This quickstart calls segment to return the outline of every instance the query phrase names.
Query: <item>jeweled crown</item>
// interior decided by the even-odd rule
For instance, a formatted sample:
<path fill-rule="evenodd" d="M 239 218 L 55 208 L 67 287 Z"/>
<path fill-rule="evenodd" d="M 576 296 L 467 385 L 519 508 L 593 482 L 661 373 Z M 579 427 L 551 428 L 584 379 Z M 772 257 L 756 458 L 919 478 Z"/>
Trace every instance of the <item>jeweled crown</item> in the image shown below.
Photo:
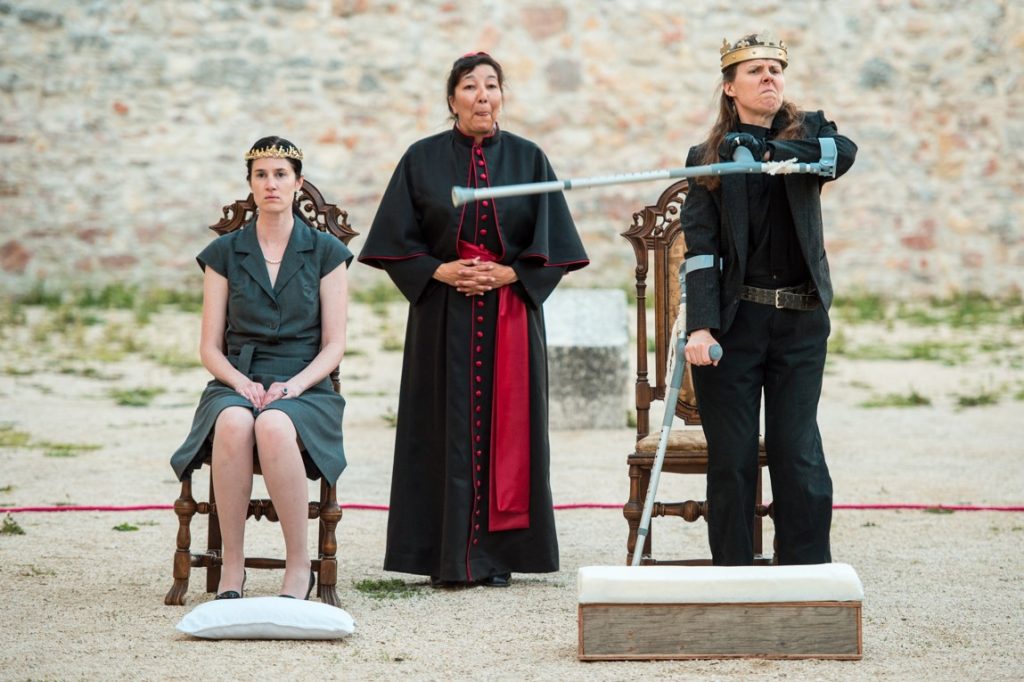
<path fill-rule="evenodd" d="M 294 146 L 282 147 L 274 145 L 272 146 L 251 150 L 245 155 L 244 160 L 248 161 L 263 158 L 288 158 L 300 161 L 303 161 L 303 152 Z"/>
<path fill-rule="evenodd" d="M 780 40 L 776 41 L 770 33 L 762 32 L 745 36 L 733 44 L 724 38 L 720 51 L 722 71 L 734 64 L 745 61 L 756 59 L 774 59 L 780 61 L 784 69 L 788 64 L 787 47 L 784 41 Z"/>

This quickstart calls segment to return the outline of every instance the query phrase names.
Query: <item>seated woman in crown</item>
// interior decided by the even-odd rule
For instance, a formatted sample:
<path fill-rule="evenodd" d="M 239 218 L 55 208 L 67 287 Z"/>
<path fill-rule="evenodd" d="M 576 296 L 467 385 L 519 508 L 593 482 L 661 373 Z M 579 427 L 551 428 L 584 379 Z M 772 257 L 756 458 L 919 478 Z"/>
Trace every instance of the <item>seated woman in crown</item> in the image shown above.
<path fill-rule="evenodd" d="M 217 238 L 196 257 L 204 276 L 200 358 L 213 377 L 204 390 L 188 437 L 170 461 L 180 479 L 212 455 L 213 483 L 223 542 L 223 562 L 217 599 L 239 598 L 244 591 L 244 529 L 253 482 L 255 446 L 261 472 L 281 524 L 286 548 L 286 568 L 279 596 L 308 598 L 315 583 L 307 543 L 308 505 L 307 478 L 324 478 L 333 486 L 345 466 L 342 430 L 344 399 L 333 389 L 329 376 L 342 360 L 346 344 L 347 286 L 346 267 L 353 255 L 341 241 L 308 225 L 293 207 L 302 183 L 302 151 L 280 136 L 259 139 L 245 156 L 247 178 L 257 210 L 256 217 L 245 227 Z"/>

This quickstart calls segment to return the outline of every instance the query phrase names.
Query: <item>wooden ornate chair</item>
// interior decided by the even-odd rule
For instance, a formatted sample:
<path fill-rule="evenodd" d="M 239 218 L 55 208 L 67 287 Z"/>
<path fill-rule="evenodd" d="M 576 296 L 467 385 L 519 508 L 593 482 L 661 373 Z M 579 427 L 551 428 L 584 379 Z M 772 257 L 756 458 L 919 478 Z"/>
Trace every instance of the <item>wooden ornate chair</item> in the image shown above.
<path fill-rule="evenodd" d="M 164 599 L 166 605 L 184 605 L 188 587 L 191 568 L 206 568 L 206 593 L 216 592 L 220 577 L 222 543 L 211 469 L 209 495 L 209 501 L 197 503 L 192 494 L 191 474 L 182 480 L 181 493 L 173 506 L 179 522 L 173 565 L 173 584 Z M 319 519 L 318 556 L 312 560 L 312 568 L 317 574 L 317 595 L 325 604 L 341 606 L 336 592 L 337 574 L 337 548 L 336 529 L 343 513 L 337 502 L 336 487 L 321 479 L 319 500 L 309 502 L 309 519 Z M 347 213 L 335 205 L 326 203 L 320 191 L 306 179 L 293 206 L 315 228 L 330 233 L 346 244 L 358 234 L 347 224 Z M 256 206 L 251 193 L 247 199 L 237 201 L 223 208 L 223 219 L 209 228 L 221 235 L 237 230 L 250 221 L 255 214 Z M 209 515 L 207 549 L 201 553 L 191 552 L 191 521 L 196 513 Z M 277 522 L 278 518 L 271 499 L 251 499 L 246 516 Z M 246 557 L 244 566 L 255 568 L 284 568 L 285 560 L 259 557 Z M 340 392 L 339 369 L 335 369 L 330 376 L 335 390 Z M 261 475 L 257 453 L 254 448 L 254 472 Z M 208 456 L 203 464 L 211 464 Z"/>
<path fill-rule="evenodd" d="M 634 214 L 632 226 L 622 234 L 632 245 L 636 259 L 637 331 L 637 376 L 635 389 L 637 434 L 635 450 L 626 458 L 629 469 L 629 497 L 622 511 L 629 525 L 626 563 L 631 564 L 652 469 L 660 436 L 660 429 L 650 431 L 651 402 L 666 400 L 666 369 L 672 332 L 680 305 L 679 268 L 684 259 L 685 245 L 679 218 L 689 183 L 684 179 L 673 184 L 663 192 L 657 202 Z M 706 475 L 708 458 L 706 441 L 702 429 L 689 366 L 687 366 L 675 410 L 676 417 L 682 419 L 683 427 L 676 426 L 670 433 L 662 473 Z M 707 502 L 690 500 L 683 502 L 654 504 L 652 518 L 663 516 L 677 516 L 691 523 L 706 516 Z M 770 514 L 770 509 L 761 503 L 761 477 L 759 472 L 757 490 L 754 541 L 755 563 L 764 564 L 771 563 L 771 557 L 762 556 L 762 517 Z M 651 556 L 653 531 L 649 530 L 643 550 L 642 564 L 709 564 L 711 559 L 656 560 Z M 649 378 L 649 331 L 653 331 L 653 387 Z M 762 468 L 766 465 L 764 442 L 761 438 L 758 462 Z M 648 286 L 649 276 L 653 303 L 653 316 L 648 311 Z"/>

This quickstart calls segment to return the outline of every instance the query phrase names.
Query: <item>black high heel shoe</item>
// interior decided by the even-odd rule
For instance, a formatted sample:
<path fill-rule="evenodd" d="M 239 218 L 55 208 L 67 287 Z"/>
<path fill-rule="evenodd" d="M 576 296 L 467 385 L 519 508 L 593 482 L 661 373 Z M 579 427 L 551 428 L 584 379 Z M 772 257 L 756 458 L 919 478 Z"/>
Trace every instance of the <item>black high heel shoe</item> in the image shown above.
<path fill-rule="evenodd" d="M 228 599 L 235 599 L 242 598 L 244 594 L 244 588 L 247 576 L 247 574 L 243 568 L 243 579 L 239 591 L 230 590 L 219 593 L 215 596 L 215 600 Z"/>
<path fill-rule="evenodd" d="M 309 583 L 308 588 L 303 600 L 309 600 L 310 595 L 315 585 L 316 580 L 314 571 L 310 569 Z M 285 594 L 279 594 L 280 597 L 286 598 L 295 599 L 295 597 L 291 595 Z"/>

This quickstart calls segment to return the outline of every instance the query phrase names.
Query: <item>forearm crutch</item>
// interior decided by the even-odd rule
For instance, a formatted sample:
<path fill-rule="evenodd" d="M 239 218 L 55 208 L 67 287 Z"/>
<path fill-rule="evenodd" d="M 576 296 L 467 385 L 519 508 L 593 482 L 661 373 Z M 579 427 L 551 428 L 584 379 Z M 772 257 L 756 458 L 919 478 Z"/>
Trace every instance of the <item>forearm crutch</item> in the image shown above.
<path fill-rule="evenodd" d="M 661 472 L 663 467 L 669 438 L 675 415 L 677 401 L 685 373 L 685 348 L 687 337 L 683 330 L 686 326 L 680 324 L 680 320 L 685 320 L 686 299 L 685 280 L 686 272 L 713 266 L 715 260 L 713 256 L 699 256 L 688 259 L 680 274 L 680 300 L 679 313 L 674 329 L 676 334 L 674 360 L 665 401 L 665 410 L 659 442 L 651 472 L 643 510 L 634 546 L 631 565 L 636 566 L 640 565 L 649 530 Z M 712 361 L 720 360 L 723 355 L 721 345 L 715 344 L 708 350 Z"/>
<path fill-rule="evenodd" d="M 818 138 L 821 155 L 819 161 L 811 163 L 798 162 L 794 159 L 779 161 L 755 161 L 750 151 L 742 146 L 736 148 L 732 161 L 712 164 L 582 178 L 475 188 L 456 186 L 452 187 L 452 200 L 454 207 L 479 200 L 545 193 L 609 185 L 704 176 L 763 173 L 773 174 L 787 174 L 794 173 L 813 174 L 825 177 L 836 177 L 837 146 L 832 138 Z"/>

